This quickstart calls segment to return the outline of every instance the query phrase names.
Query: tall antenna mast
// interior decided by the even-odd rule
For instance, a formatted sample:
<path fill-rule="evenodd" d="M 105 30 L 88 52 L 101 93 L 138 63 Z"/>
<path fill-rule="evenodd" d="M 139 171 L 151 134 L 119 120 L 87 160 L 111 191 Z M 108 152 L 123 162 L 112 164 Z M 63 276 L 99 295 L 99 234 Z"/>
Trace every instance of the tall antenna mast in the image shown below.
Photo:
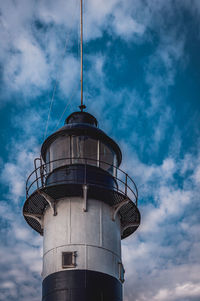
<path fill-rule="evenodd" d="M 79 107 L 82 112 L 86 107 L 83 103 L 83 0 L 80 0 L 80 29 L 81 45 L 81 105 Z"/>

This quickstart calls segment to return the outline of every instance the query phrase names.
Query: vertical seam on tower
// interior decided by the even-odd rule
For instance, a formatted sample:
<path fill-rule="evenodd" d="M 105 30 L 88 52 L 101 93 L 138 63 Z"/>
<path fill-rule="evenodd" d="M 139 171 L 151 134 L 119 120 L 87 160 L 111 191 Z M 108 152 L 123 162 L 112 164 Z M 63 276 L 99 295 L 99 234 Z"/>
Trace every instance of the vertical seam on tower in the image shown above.
<path fill-rule="evenodd" d="M 87 271 L 88 267 L 88 249 L 86 244 L 85 246 L 85 268 Z"/>
<path fill-rule="evenodd" d="M 69 242 L 71 245 L 71 199 L 70 197 L 69 204 L 70 208 L 69 209 L 70 214 L 69 219 L 69 230 L 70 228 L 69 235 Z"/>
<path fill-rule="evenodd" d="M 102 203 L 101 201 L 100 208 L 100 225 L 99 229 L 100 233 L 100 246 L 102 246 L 103 242 L 103 233 L 101 232 L 103 232 L 102 217 Z"/>

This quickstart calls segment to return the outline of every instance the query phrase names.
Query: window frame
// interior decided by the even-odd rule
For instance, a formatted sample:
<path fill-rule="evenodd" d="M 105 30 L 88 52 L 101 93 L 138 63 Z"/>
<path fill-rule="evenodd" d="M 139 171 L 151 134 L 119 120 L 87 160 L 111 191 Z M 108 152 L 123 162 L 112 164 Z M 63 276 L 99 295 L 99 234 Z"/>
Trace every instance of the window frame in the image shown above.
<path fill-rule="evenodd" d="M 66 251 L 62 252 L 62 267 L 63 269 L 72 268 L 76 267 L 77 264 L 76 263 L 77 252 L 75 251 Z M 67 265 L 64 264 L 64 256 L 67 254 L 71 254 L 72 258 L 72 260 L 71 264 Z"/>

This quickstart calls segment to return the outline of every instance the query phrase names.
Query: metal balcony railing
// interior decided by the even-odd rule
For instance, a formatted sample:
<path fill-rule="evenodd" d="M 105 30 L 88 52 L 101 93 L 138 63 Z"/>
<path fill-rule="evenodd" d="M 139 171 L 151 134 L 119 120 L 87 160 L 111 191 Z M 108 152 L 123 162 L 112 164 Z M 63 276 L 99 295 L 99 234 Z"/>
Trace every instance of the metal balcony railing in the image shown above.
<path fill-rule="evenodd" d="M 138 203 L 138 191 L 135 183 L 128 174 L 119 168 L 113 165 L 103 161 L 93 159 L 83 158 L 64 158 L 51 161 L 47 163 L 43 164 L 40 158 L 36 158 L 34 161 L 35 168 L 32 172 L 27 179 L 26 184 L 26 198 L 28 198 L 32 193 L 38 189 L 43 188 L 48 186 L 47 181 L 48 177 L 59 168 L 69 166 L 71 171 L 73 171 L 73 165 L 77 171 L 77 164 L 84 166 L 84 175 L 82 180 L 76 180 L 76 184 L 86 184 L 97 186 L 96 182 L 92 183 L 91 178 L 88 184 L 87 181 L 87 173 L 89 173 L 89 169 L 91 166 L 95 166 L 97 171 L 101 172 L 105 171 L 105 168 L 98 167 L 103 165 L 108 170 L 112 170 L 112 173 L 108 173 L 113 178 L 115 184 L 110 188 L 116 192 L 122 194 L 126 198 L 128 197 L 137 207 Z M 107 188 L 104 184 L 99 183 L 97 187 L 103 188 Z M 60 179 L 58 182 L 51 182 L 51 185 L 55 185 L 60 183 Z M 66 183 L 67 179 L 64 179 L 65 184 Z M 37 166 L 37 162 L 39 162 L 39 166 Z M 55 164 L 58 168 L 54 168 Z"/>

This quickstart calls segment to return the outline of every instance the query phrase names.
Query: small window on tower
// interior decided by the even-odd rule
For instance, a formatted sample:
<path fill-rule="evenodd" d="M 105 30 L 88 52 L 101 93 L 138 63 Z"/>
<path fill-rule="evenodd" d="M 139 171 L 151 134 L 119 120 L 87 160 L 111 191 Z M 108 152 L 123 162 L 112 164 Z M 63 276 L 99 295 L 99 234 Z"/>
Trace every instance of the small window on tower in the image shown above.
<path fill-rule="evenodd" d="M 119 263 L 119 278 L 122 283 L 125 281 L 124 275 L 125 273 L 125 271 L 122 263 Z"/>
<path fill-rule="evenodd" d="M 75 267 L 76 265 L 75 258 L 76 260 L 76 252 L 63 252 L 62 255 L 62 267 L 64 268 L 68 268 Z"/>

